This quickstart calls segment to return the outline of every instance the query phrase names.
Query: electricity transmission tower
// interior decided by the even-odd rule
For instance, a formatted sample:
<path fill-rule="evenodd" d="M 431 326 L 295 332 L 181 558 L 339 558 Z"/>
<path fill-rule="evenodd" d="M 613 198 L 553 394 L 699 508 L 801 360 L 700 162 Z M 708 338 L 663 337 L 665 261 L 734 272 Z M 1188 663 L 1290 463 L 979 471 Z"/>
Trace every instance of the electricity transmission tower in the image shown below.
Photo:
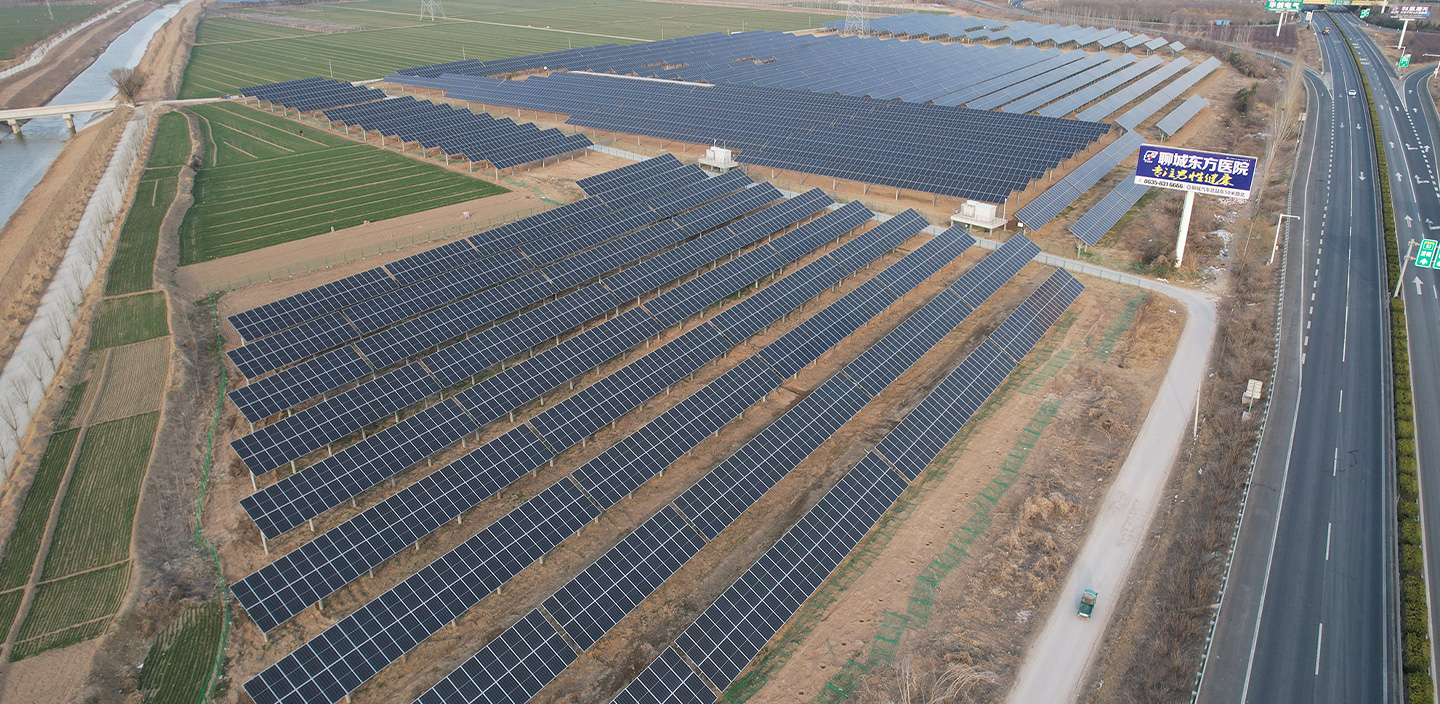
<path fill-rule="evenodd" d="M 847 4 L 847 12 L 844 27 L 844 33 L 851 35 L 869 35 L 868 17 L 865 12 L 865 5 L 863 0 L 851 0 Z"/>
<path fill-rule="evenodd" d="M 437 13 L 440 18 L 446 17 L 441 0 L 421 0 L 420 16 L 422 20 L 427 17 L 432 21 L 436 20 Z"/>

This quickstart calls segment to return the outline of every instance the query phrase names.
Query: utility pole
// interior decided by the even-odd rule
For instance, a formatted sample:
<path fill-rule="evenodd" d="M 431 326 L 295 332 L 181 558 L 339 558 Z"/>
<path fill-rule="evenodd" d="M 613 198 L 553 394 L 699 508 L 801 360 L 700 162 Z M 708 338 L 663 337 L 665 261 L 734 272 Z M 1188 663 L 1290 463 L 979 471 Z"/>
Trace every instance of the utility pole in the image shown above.
<path fill-rule="evenodd" d="M 1283 222 L 1287 218 L 1300 219 L 1299 216 L 1288 214 L 1280 214 L 1277 223 L 1274 241 L 1272 245 L 1272 252 L 1269 260 L 1267 266 L 1274 263 L 1275 257 L 1278 250 L 1278 239 Z"/>
<path fill-rule="evenodd" d="M 1404 281 L 1404 276 L 1406 265 L 1411 260 L 1411 252 L 1414 248 L 1415 244 L 1415 240 L 1411 239 L 1407 246 L 1407 251 L 1401 262 L 1402 267 L 1395 290 L 1392 295 L 1392 298 L 1397 298 Z"/>

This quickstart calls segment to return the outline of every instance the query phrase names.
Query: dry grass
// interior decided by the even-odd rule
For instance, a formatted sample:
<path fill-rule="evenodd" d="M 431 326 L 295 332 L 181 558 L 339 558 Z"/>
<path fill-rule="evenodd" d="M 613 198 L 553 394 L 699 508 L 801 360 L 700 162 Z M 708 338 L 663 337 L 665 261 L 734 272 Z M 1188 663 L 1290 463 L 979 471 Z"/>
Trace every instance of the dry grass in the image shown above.
<path fill-rule="evenodd" d="M 987 685 L 993 685 L 999 680 L 994 673 L 982 670 L 974 666 L 957 663 L 924 663 L 917 668 L 908 656 L 892 671 L 889 679 L 871 683 L 872 689 L 859 694 L 858 701 L 882 704 L 946 704 L 971 701 L 969 695 Z"/>

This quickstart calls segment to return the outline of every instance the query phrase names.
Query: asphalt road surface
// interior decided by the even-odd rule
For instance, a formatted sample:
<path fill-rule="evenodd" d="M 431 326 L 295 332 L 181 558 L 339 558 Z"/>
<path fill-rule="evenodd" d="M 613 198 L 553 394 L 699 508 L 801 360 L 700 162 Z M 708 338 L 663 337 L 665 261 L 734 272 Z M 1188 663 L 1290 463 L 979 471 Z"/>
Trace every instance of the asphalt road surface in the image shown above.
<path fill-rule="evenodd" d="M 1364 69 L 1374 90 L 1391 181 L 1391 192 L 1401 253 L 1415 240 L 1417 252 L 1420 239 L 1440 239 L 1440 194 L 1437 190 L 1436 135 L 1440 133 L 1434 104 L 1426 83 L 1434 74 L 1429 67 L 1411 73 L 1402 81 L 1379 48 L 1364 33 L 1347 25 L 1347 30 L 1364 62 Z M 1411 261 L 1405 270 L 1402 294 L 1406 307 L 1421 484 L 1422 521 L 1427 555 L 1440 544 L 1440 462 L 1440 272 L 1418 268 Z M 1428 584 L 1433 634 L 1440 624 L 1440 561 L 1427 556 Z"/>
<path fill-rule="evenodd" d="M 1299 237 L 1290 237 L 1279 370 L 1269 421 L 1198 698 L 1202 703 L 1268 702 L 1398 702 L 1392 455 L 1385 289 L 1374 153 L 1364 89 L 1341 30 L 1326 13 L 1315 12 L 1315 31 L 1330 25 L 1331 35 L 1319 37 L 1326 77 L 1306 76 L 1310 94 L 1306 135 L 1293 202 L 1303 219 Z"/>

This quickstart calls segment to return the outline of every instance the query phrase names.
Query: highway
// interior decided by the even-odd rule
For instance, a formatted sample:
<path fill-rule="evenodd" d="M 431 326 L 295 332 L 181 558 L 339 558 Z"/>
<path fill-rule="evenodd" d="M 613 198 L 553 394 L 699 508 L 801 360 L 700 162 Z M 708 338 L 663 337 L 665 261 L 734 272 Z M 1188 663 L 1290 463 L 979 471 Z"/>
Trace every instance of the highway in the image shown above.
<path fill-rule="evenodd" d="M 1402 81 L 1379 48 L 1348 14 L 1343 17 L 1346 28 L 1363 60 L 1376 99 L 1391 180 L 1391 189 L 1400 251 L 1421 238 L 1440 239 L 1440 194 L 1436 187 L 1436 135 L 1440 135 L 1435 107 L 1426 84 L 1433 74 L 1429 68 L 1413 72 Z M 1421 488 L 1421 505 L 1431 609 L 1431 633 L 1440 629 L 1440 608 L 1440 563 L 1431 551 L 1440 545 L 1440 463 L 1440 296 L 1440 272 L 1416 268 L 1412 263 L 1406 268 L 1402 295 L 1406 304 Z"/>
<path fill-rule="evenodd" d="M 1363 87 L 1343 36 L 1324 12 L 1315 12 L 1315 32 L 1332 25 L 1331 35 L 1319 37 L 1325 70 L 1323 78 L 1307 72 L 1308 120 L 1291 207 L 1303 220 L 1289 237 L 1279 360 L 1271 410 L 1199 693 L 1199 702 L 1398 702 L 1399 695 L 1396 617 L 1393 480 L 1386 309 L 1374 151 Z"/>

